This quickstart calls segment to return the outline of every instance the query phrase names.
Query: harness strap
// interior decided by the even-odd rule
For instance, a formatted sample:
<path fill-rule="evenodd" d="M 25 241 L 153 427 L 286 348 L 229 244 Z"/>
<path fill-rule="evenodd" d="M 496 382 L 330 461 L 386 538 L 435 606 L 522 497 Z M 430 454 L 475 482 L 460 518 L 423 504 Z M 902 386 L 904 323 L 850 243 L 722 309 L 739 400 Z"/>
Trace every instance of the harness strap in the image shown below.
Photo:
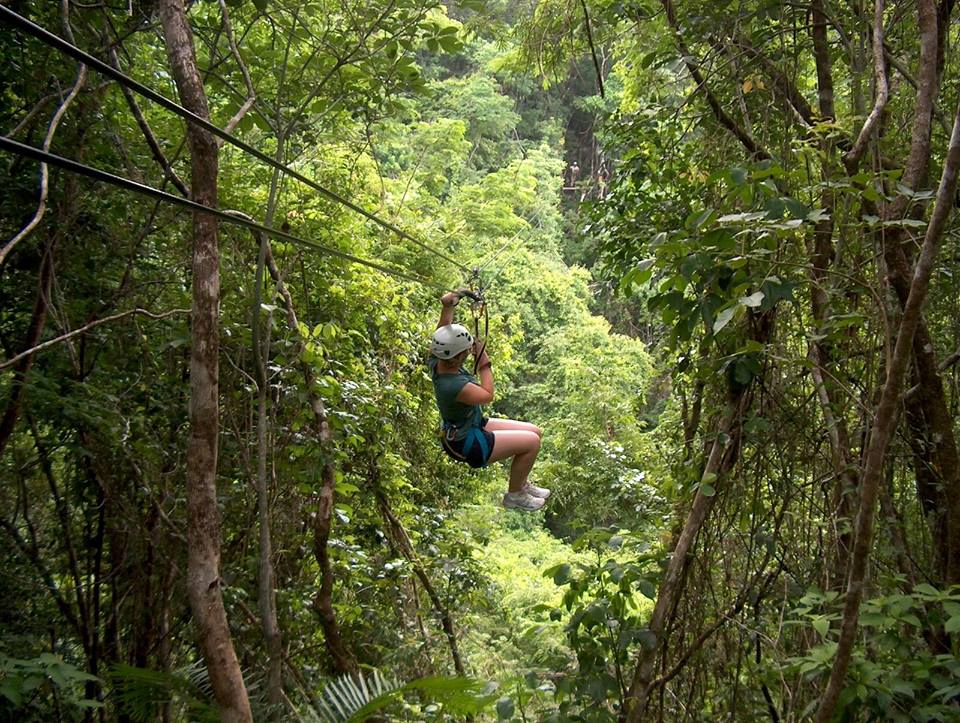
<path fill-rule="evenodd" d="M 448 440 L 445 435 L 441 435 L 441 443 L 444 449 L 450 454 L 456 458 L 462 461 L 466 461 L 466 457 L 462 454 L 458 452 L 453 448 Z"/>
<path fill-rule="evenodd" d="M 481 428 L 475 426 L 468 429 L 467 435 L 464 439 L 462 450 L 458 453 L 452 447 L 451 443 L 458 429 L 455 425 L 444 423 L 441 435 L 441 442 L 445 448 L 455 456 L 461 459 L 465 460 L 470 451 L 475 443 L 479 445 L 484 463 L 490 457 L 491 450 L 486 437 Z"/>
<path fill-rule="evenodd" d="M 477 438 L 482 450 L 484 463 L 485 465 L 492 451 L 489 447 L 486 436 L 480 428 L 474 428 Z"/>
<path fill-rule="evenodd" d="M 490 450 L 486 438 L 482 431 L 479 427 L 471 427 L 465 440 L 463 451 L 464 456 L 468 455 L 475 441 L 480 446 L 482 457 L 485 461 L 489 458 Z"/>

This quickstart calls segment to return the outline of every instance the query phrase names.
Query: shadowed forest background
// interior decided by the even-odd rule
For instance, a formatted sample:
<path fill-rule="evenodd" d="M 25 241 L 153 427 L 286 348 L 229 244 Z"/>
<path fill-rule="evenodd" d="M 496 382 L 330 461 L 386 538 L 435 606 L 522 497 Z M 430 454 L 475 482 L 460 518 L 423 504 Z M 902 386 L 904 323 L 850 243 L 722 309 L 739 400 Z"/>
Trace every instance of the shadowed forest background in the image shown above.
<path fill-rule="evenodd" d="M 656 1 L 560 0 L 340 0 L 0 0 L 0 165 L 0 580 L 0 719 L 51 721 L 297 720 L 524 721 L 960 721 L 960 253 L 956 180 L 959 157 L 957 27 L 952 0 Z M 504 465 L 473 472 L 443 456 L 426 354 L 444 291 L 473 284 L 487 299 L 487 343 L 498 391 L 488 414 L 535 422 L 545 433 L 532 481 L 554 491 L 542 513 L 503 510 Z M 227 213 L 215 218 L 24 157 L 27 145 Z M 216 135 L 51 46 L 24 17 L 227 132 Z M 466 299 L 456 319 L 475 329 Z"/>

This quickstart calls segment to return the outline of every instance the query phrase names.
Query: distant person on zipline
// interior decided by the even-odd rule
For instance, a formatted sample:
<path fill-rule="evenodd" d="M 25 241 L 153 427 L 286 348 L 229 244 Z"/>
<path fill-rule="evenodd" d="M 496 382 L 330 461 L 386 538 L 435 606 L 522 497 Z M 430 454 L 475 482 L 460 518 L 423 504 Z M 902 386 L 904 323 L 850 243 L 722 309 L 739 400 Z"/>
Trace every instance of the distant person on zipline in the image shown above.
<path fill-rule="evenodd" d="M 509 488 L 502 501 L 503 507 L 534 511 L 542 508 L 551 490 L 533 485 L 527 480 L 540 448 L 542 432 L 537 426 L 526 422 L 484 417 L 481 405 L 491 403 L 494 397 L 494 385 L 490 361 L 483 342 L 474 339 L 465 327 L 453 323 L 454 308 L 461 298 L 457 292 L 449 292 L 440 299 L 443 305 L 438 327 L 432 338 L 430 365 L 436 398 L 443 424 L 440 443 L 449 456 L 474 468 L 486 467 L 491 462 L 512 458 L 509 479 Z M 463 365 L 471 351 L 477 356 L 476 377 L 464 370 Z"/>

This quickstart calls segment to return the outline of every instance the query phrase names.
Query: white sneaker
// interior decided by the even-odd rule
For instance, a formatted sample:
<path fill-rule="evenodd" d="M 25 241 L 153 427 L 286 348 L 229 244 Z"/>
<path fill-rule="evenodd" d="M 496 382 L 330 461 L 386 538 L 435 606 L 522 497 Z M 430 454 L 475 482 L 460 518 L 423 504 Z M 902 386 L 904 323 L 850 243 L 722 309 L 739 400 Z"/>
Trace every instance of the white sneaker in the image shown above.
<path fill-rule="evenodd" d="M 502 503 L 505 508 L 514 508 L 529 511 L 536 511 L 544 506 L 544 500 L 538 497 L 533 496 L 524 490 L 519 492 L 508 492 L 503 497 Z"/>
<path fill-rule="evenodd" d="M 522 490 L 532 496 L 546 500 L 551 494 L 551 489 L 540 487 L 527 482 Z"/>

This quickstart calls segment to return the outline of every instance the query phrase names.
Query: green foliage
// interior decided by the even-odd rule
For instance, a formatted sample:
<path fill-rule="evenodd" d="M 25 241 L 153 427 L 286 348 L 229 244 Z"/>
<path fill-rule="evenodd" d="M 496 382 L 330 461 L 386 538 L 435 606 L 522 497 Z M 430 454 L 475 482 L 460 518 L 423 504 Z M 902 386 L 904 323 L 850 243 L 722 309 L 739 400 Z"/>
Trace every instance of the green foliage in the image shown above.
<path fill-rule="evenodd" d="M 839 708 L 846 717 L 868 717 L 900 722 L 915 721 L 949 720 L 956 715 L 956 701 L 960 695 L 960 657 L 951 652 L 935 652 L 940 645 L 930 635 L 952 635 L 960 628 L 960 587 L 943 592 L 923 582 L 910 592 L 870 598 L 863 602 L 859 619 L 870 642 L 866 649 L 856 649 L 848 675 L 849 681 L 842 695 Z M 786 671 L 800 674 L 809 682 L 829 675 L 836 649 L 842 599 L 835 593 L 825 593 L 813 588 L 799 599 L 787 624 L 813 628 L 821 642 L 804 655 L 786 660 Z"/>
<path fill-rule="evenodd" d="M 491 151 L 511 135 L 520 118 L 512 111 L 513 102 L 500 92 L 494 79 L 481 73 L 464 78 L 452 78 L 434 85 L 432 89 L 433 102 L 426 112 L 435 117 L 458 117 L 468 124 L 467 138 L 477 145 L 483 140 L 489 141 Z M 502 166 L 502 159 L 490 158 L 494 168 Z"/>
<path fill-rule="evenodd" d="M 198 721 L 214 721 L 218 719 L 218 713 L 212 702 L 212 691 L 206 669 L 201 660 L 174 671 L 166 672 L 146 669 L 120 664 L 111 669 L 109 677 L 113 690 L 114 702 L 118 710 L 135 721 L 150 721 L 155 719 L 161 707 L 166 705 L 174 718 L 182 717 Z"/>
<path fill-rule="evenodd" d="M 715 504 L 684 572 L 691 590 L 674 609 L 668 663 L 693 642 L 687 664 L 667 686 L 661 718 L 802 718 L 832 662 L 840 610 L 834 591 L 796 601 L 792 590 L 823 578 L 833 552 L 827 537 L 852 525 L 831 515 L 854 491 L 840 485 L 811 377 L 810 345 L 823 342 L 845 366 L 827 386 L 846 393 L 833 415 L 846 424 L 857 461 L 890 314 L 876 246 L 881 234 L 922 229 L 922 216 L 883 220 L 871 207 L 899 196 L 929 202 L 929 188 L 907 189 L 890 163 L 909 131 L 910 91 L 891 96 L 876 168 L 843 178 L 836 156 L 863 116 L 855 109 L 853 56 L 867 46 L 854 7 L 830 6 L 838 118 L 795 129 L 763 61 L 789 69 L 807 103 L 816 96 L 806 7 L 676 3 L 693 48 L 685 59 L 654 3 L 586 2 L 605 78 L 605 98 L 600 98 L 580 0 L 466 2 L 276 3 L 230 2 L 234 33 L 258 97 L 235 131 L 248 141 L 481 272 L 489 303 L 497 398 L 488 413 L 536 422 L 545 433 L 533 480 L 555 490 L 545 512 L 532 516 L 500 509 L 506 465 L 473 473 L 441 456 L 424 347 L 437 318 L 436 292 L 280 242 L 271 247 L 299 313 L 300 329 L 288 329 L 281 299 L 265 284 L 260 309 L 252 310 L 255 245 L 248 233 L 221 229 L 220 448 L 218 482 L 224 598 L 260 719 L 270 713 L 263 701 L 264 643 L 256 614 L 259 566 L 254 495 L 256 380 L 251 347 L 255 323 L 268 345 L 269 517 L 274 542 L 275 590 L 295 709 L 311 715 L 310 693 L 327 684 L 326 714 L 355 720 L 377 710 L 399 720 L 610 720 L 620 712 L 633 661 L 656 643 L 646 624 L 668 550 L 695 490 Z M 5 523 L 1 563 L 13 582 L 2 615 L 5 650 L 22 658 L 93 644 L 101 666 L 115 665 L 106 683 L 44 657 L 4 663 L 3 710 L 45 719 L 77 717 L 101 699 L 110 713 L 151 721 L 165 704 L 173 718 L 215 718 L 183 596 L 189 326 L 183 317 L 110 324 L 38 354 L 26 379 L 23 412 L 0 462 Z M 190 304 L 188 219 L 54 173 L 49 217 L 5 264 L 0 334 L 9 355 L 27 339 L 42 260 L 53 258 L 56 271 L 44 339 L 121 309 L 183 309 Z M 930 635 L 960 633 L 957 595 L 922 586 L 904 595 L 883 574 L 895 556 L 885 549 L 844 700 L 848 719 L 930 720 L 955 715 L 957 662 L 948 645 L 931 652 Z M 447 288 L 464 284 L 461 270 L 318 196 L 224 147 L 220 153 L 220 203 L 352 254 L 396 264 Z M 168 184 L 117 89 L 90 87 L 67 116 L 54 145 L 93 164 Z M 79 43 L 95 50 L 122 31 L 121 64 L 173 98 L 164 49 L 151 31 L 150 2 L 94 9 L 70 6 Z M 335 467 L 336 491 L 329 552 L 336 617 L 357 660 L 389 671 L 333 682 L 313 599 L 320 584 L 313 533 L 325 462 Z M 40 98 L 71 83 L 75 67 L 44 61 L 36 42 L 0 37 L 3 126 L 12 129 Z M 245 102 L 245 79 L 229 48 L 218 3 L 189 4 L 213 119 L 223 126 Z M 936 537 L 901 460 L 924 455 L 897 439 L 888 487 L 921 573 Z M 36 207 L 35 167 L 13 164 L 0 207 L 1 237 L 10 237 Z M 926 314 L 936 346 L 955 350 L 957 275 L 945 263 Z M 732 469 L 703 475 L 703 460 L 730 392 L 747 390 L 753 405 L 736 430 L 718 437 Z M 420 563 L 453 623 L 467 666 L 490 686 L 452 677 L 447 637 L 414 566 Z M 701 100 L 709 88 L 738 123 L 752 123 L 773 160 L 749 158 Z M 190 177 L 180 121 L 145 103 L 146 118 L 181 179 Z M 837 274 L 812 286 L 808 250 L 816 228 L 835 223 Z M 782 565 L 775 580 L 751 590 L 740 613 L 724 617 L 767 551 Z M 320 443 L 303 378 L 305 364 L 326 407 L 333 444 Z M 566 167 L 586 158 L 609 177 L 564 192 Z M 402 523 L 418 560 L 407 560 L 379 505 L 384 499 Z M 915 40 L 909 28 L 889 36 L 892 56 L 910 67 Z M 814 286 L 830 300 L 830 312 L 815 325 L 806 304 Z M 51 108 L 45 105 L 20 136 L 39 146 Z M 777 333 L 767 345 L 748 340 L 757 323 L 775 318 Z M 684 61 L 694 58 L 710 71 L 703 87 L 691 82 Z M 59 28 L 58 7 L 34 4 L 35 19 Z M 761 51 L 712 41 L 737 32 Z M 10 399 L 20 380 L 3 373 L 0 396 Z M 701 646 L 697 638 L 713 619 L 723 623 Z M 820 202 L 828 189 L 837 200 L 829 214 Z M 797 605 L 783 628 L 781 604 Z M 954 403 L 956 377 L 943 377 Z"/>
<path fill-rule="evenodd" d="M 655 559 L 646 552 L 649 543 L 646 537 L 614 529 L 594 528 L 579 537 L 572 549 L 586 552 L 586 560 L 552 566 L 543 571 L 543 577 L 552 578 L 555 585 L 566 588 L 559 606 L 549 611 L 551 619 L 566 619 L 565 628 L 568 644 L 576 656 L 577 668 L 556 681 L 556 698 L 560 714 L 568 717 L 576 714 L 581 720 L 602 721 L 622 710 L 629 674 L 629 663 L 637 649 L 651 647 L 656 639 L 644 624 L 652 606 L 650 602 L 656 596 L 655 573 L 651 565 Z"/>
<path fill-rule="evenodd" d="M 23 660 L 0 655 L 0 716 L 10 720 L 43 719 L 82 720 L 90 710 L 104 707 L 101 701 L 87 697 L 84 686 L 92 682 L 98 682 L 98 678 L 64 661 L 60 656 L 44 653 L 36 658 Z"/>
<path fill-rule="evenodd" d="M 557 591 L 541 583 L 540 568 L 579 556 L 542 526 L 543 516 L 508 515 L 495 505 L 504 488 L 502 469 L 471 475 L 441 456 L 430 429 L 436 417 L 422 354 L 437 312 L 435 293 L 280 242 L 271 247 L 297 306 L 300 329 L 288 329 L 281 301 L 266 284 L 259 309 L 251 311 L 255 243 L 247 233 L 221 228 L 221 426 L 218 488 L 224 545 L 223 590 L 235 642 L 254 667 L 251 688 L 262 694 L 262 634 L 241 611 L 256 608 L 258 553 L 252 528 L 256 377 L 250 352 L 253 323 L 269 330 L 270 500 L 279 617 L 291 664 L 317 690 L 328 666 L 312 601 L 319 571 L 310 546 L 323 462 L 333 459 L 337 494 L 329 553 L 335 572 L 334 604 L 338 620 L 361 663 L 380 663 L 400 680 L 437 680 L 395 688 L 385 699 L 399 715 L 456 718 L 478 710 L 484 697 L 465 683 L 444 698 L 442 674 L 451 665 L 431 605 L 409 563 L 392 546 L 374 492 L 389 498 L 442 601 L 454 612 L 467 656 L 519 711 L 550 707 L 553 673 L 570 660 L 560 624 L 537 607 L 559 605 Z M 235 130 L 242 138 L 471 265 L 484 262 L 493 321 L 489 346 L 497 364 L 498 399 L 491 412 L 540 422 L 553 435 L 537 468 L 571 500 L 593 480 L 559 472 L 576 450 L 567 422 L 583 411 L 591 438 L 615 416 L 616 432 L 589 464 L 601 486 L 638 476 L 641 440 L 629 420 L 644 407 L 643 380 L 651 371 L 641 344 L 625 338 L 609 342 L 605 323 L 590 315 L 590 273 L 567 268 L 560 255 L 566 225 L 559 207 L 564 166 L 563 131 L 570 107 L 521 95 L 538 84 L 517 63 L 494 74 L 495 58 L 516 52 L 469 32 L 441 5 L 405 1 L 350 8 L 321 1 L 298 4 L 231 2 L 230 19 L 258 99 Z M 167 704 L 173 717 L 210 718 L 210 695 L 186 627 L 169 630 L 172 673 L 117 664 L 122 659 L 159 667 L 159 621 L 187 614 L 180 580 L 186 564 L 183 542 L 189 327 L 178 317 L 101 327 L 76 346 L 58 346 L 37 357 L 28 384 L 30 425 L 18 427 L 2 470 L 19 484 L 8 489 L 12 525 L 26 538 L 36 533 L 38 550 L 68 601 L 99 594 L 100 628 L 109 609 L 120 639 L 102 695 L 112 712 L 147 721 Z M 26 334 L 45 242 L 59 240 L 57 277 L 65 302 L 56 322 L 70 329 L 118 308 L 183 308 L 190 305 L 188 219 L 82 185 L 69 191 L 82 215 L 57 219 L 5 269 L 3 334 L 18 343 Z M 220 151 L 220 204 L 353 254 L 390 261 L 445 285 L 461 285 L 460 273 L 405 241 L 380 233 L 349 211 L 283 180 L 271 191 L 269 173 L 226 145 Z M 149 184 L 164 182 L 119 91 L 98 92 L 60 140 L 95 166 L 138 169 Z M 245 101 L 245 79 L 229 50 L 218 4 L 196 2 L 189 8 L 214 122 L 224 126 Z M 134 32 L 125 39 L 120 61 L 135 75 L 173 97 L 163 48 L 152 34 Z M 179 176 L 189 179 L 189 161 L 171 142 L 182 134 L 180 122 L 145 103 L 142 110 Z M 335 442 L 331 450 L 317 443 L 300 364 L 313 371 Z M 45 631 L 62 616 L 38 586 L 32 624 L 14 623 L 30 645 L 45 645 Z M 19 171 L 10 187 L 23 194 L 4 199 L 4 228 L 32 210 L 35 181 Z M 67 502 L 63 519 L 36 458 L 39 445 L 50 450 L 52 475 Z M 92 546 L 81 560 L 80 590 L 73 590 L 68 539 Z M 588 389 L 601 365 L 611 365 L 611 380 L 594 399 Z M 95 48 L 104 26 L 89 31 L 76 26 L 81 43 Z M 15 95 L 24 105 L 46 81 L 39 76 Z M 572 527 L 576 512 L 557 506 L 556 529 Z M 11 544 L 7 551 L 35 575 L 30 559 Z M 129 21 L 121 11 L 105 10 L 118 27 Z M 303 354 L 295 355 L 301 333 L 308 339 Z"/>
<path fill-rule="evenodd" d="M 619 286 L 626 294 L 650 283 L 651 293 L 646 300 L 648 311 L 659 312 L 663 324 L 672 330 L 668 339 L 676 348 L 689 344 L 702 324 L 703 335 L 721 345 L 737 325 L 730 322 L 749 314 L 757 314 L 772 310 L 781 300 L 792 301 L 796 282 L 782 264 L 779 251 L 796 238 L 803 226 L 821 220 L 823 212 L 813 211 L 791 198 L 782 196 L 773 180 L 783 177 L 783 169 L 764 162 L 750 171 L 734 167 L 705 182 L 707 186 L 719 183 L 721 196 L 732 197 L 752 210 L 720 215 L 712 208 L 694 208 L 684 220 L 683 226 L 669 231 L 650 232 L 650 240 L 638 251 L 646 256 L 623 274 Z"/>
<path fill-rule="evenodd" d="M 355 675 L 344 675 L 328 683 L 324 689 L 320 701 L 320 719 L 326 723 L 361 723 L 373 715 L 386 709 L 397 710 L 398 706 L 406 712 L 422 715 L 426 713 L 427 719 L 443 720 L 445 715 L 461 717 L 479 714 L 492 703 L 492 697 L 483 693 L 483 684 L 473 679 L 439 676 L 415 680 L 401 685 L 385 678 L 374 668 L 368 672 L 359 672 Z M 414 706 L 404 699 L 414 694 L 421 699 Z M 402 713 L 400 719 L 408 719 Z"/>

